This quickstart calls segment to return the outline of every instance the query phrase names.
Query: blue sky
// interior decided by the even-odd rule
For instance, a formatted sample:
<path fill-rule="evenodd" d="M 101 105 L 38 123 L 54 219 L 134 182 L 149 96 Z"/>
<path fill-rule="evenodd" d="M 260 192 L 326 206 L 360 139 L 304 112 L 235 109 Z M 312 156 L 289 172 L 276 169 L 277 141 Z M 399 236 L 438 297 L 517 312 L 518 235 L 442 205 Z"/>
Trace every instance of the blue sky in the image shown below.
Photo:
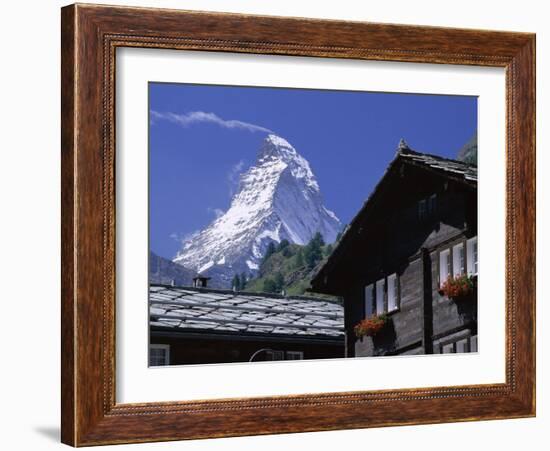
<path fill-rule="evenodd" d="M 320 186 L 326 205 L 346 224 L 351 220 L 380 178 L 395 153 L 399 140 L 403 137 L 413 149 L 454 159 L 461 146 L 471 138 L 477 128 L 477 98 L 464 96 L 420 95 L 320 90 L 288 89 L 149 83 L 150 122 L 149 127 L 150 178 L 149 183 L 150 249 L 160 255 L 171 259 L 180 247 L 182 239 L 203 228 L 229 207 L 231 196 L 237 187 L 238 175 L 253 164 L 260 144 L 270 130 L 286 139 L 308 160 Z"/>

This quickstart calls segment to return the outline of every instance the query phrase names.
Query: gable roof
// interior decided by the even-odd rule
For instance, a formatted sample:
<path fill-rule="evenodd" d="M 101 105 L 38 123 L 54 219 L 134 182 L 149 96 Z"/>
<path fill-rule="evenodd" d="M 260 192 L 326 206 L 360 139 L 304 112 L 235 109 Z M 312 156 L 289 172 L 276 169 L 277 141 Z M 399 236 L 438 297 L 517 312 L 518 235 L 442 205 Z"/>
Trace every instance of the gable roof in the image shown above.
<path fill-rule="evenodd" d="M 205 332 L 246 335 L 286 336 L 343 339 L 344 333 L 343 305 L 317 298 L 301 296 L 287 297 L 262 293 L 249 293 L 203 288 L 177 287 L 151 284 L 149 290 L 150 326 L 159 329 L 170 330 L 176 332 Z"/>
<path fill-rule="evenodd" d="M 323 275 L 327 268 L 333 266 L 338 259 L 346 242 L 358 226 L 361 217 L 366 214 L 373 201 L 377 196 L 388 175 L 398 164 L 403 163 L 414 166 L 465 185 L 473 189 L 477 189 L 477 167 L 468 163 L 457 160 L 450 159 L 431 154 L 418 152 L 411 149 L 402 138 L 400 142 L 395 156 L 386 169 L 384 173 L 366 200 L 361 208 L 344 231 L 341 237 L 336 243 L 330 256 L 317 267 L 311 280 L 312 291 L 316 289 L 321 292 L 322 281 Z"/>
<path fill-rule="evenodd" d="M 463 181 L 468 184 L 477 183 L 477 167 L 458 160 L 447 159 L 439 156 L 414 151 L 408 148 L 407 148 L 400 151 L 390 165 L 398 158 L 428 169 L 434 170 L 441 173 L 442 175 L 455 178 Z"/>

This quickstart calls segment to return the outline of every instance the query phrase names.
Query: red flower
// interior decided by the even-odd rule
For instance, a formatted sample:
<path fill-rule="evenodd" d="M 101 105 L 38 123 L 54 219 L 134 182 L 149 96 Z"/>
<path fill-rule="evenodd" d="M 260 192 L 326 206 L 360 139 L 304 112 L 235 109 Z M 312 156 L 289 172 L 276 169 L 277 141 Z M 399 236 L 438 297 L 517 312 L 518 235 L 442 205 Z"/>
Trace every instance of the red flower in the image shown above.
<path fill-rule="evenodd" d="M 375 316 L 361 320 L 354 328 L 355 335 L 359 338 L 366 336 L 374 336 L 383 329 L 387 322 L 387 316 L 382 314 L 383 315 Z"/>
<path fill-rule="evenodd" d="M 457 298 L 464 297 L 468 295 L 473 292 L 475 286 L 473 278 L 469 276 L 465 275 L 455 277 L 449 276 L 445 282 L 444 282 L 439 291 L 441 294 L 446 296 L 450 298 Z"/>

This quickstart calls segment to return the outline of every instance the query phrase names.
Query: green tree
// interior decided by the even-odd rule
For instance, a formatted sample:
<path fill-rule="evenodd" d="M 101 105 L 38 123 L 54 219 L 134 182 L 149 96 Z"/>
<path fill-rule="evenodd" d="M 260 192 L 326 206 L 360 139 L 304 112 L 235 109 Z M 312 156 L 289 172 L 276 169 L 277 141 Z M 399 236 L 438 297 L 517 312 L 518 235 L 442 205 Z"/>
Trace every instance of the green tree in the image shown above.
<path fill-rule="evenodd" d="M 304 258 L 303 250 L 301 249 L 299 249 L 296 254 L 294 264 L 294 268 L 297 268 L 295 269 L 301 268 L 305 265 Z"/>
<path fill-rule="evenodd" d="M 289 246 L 290 244 L 290 243 L 287 239 L 283 239 L 278 245 L 276 250 L 279 252 L 283 250 Z"/>
<path fill-rule="evenodd" d="M 278 293 L 276 284 L 274 280 L 270 278 L 266 278 L 263 282 L 263 290 L 264 292 L 273 293 Z"/>
<path fill-rule="evenodd" d="M 275 292 L 280 293 L 284 287 L 284 278 L 281 272 L 279 271 L 275 274 L 274 279 L 275 287 Z"/>
<path fill-rule="evenodd" d="M 271 241 L 268 246 L 262 260 L 262 264 L 266 262 L 269 258 L 272 255 L 276 252 L 276 248 L 274 243 L 275 242 Z"/>
<path fill-rule="evenodd" d="M 232 288 L 236 291 L 240 291 L 241 289 L 241 280 L 238 274 L 235 274 L 232 280 Z"/>
<path fill-rule="evenodd" d="M 325 248 L 324 250 L 324 254 L 327 258 L 332 253 L 333 249 L 333 248 L 332 244 L 328 244 Z"/>
<path fill-rule="evenodd" d="M 244 290 L 248 281 L 247 277 L 245 273 L 246 272 L 242 272 L 240 276 L 240 289 L 241 291 Z"/>
<path fill-rule="evenodd" d="M 324 241 L 322 236 L 318 231 L 306 246 L 304 250 L 304 257 L 305 263 L 309 269 L 314 268 L 323 256 L 322 246 L 324 246 Z"/>
<path fill-rule="evenodd" d="M 325 242 L 323 237 L 321 233 L 320 232 L 316 232 L 312 239 L 319 247 L 321 247 L 325 245 Z"/>

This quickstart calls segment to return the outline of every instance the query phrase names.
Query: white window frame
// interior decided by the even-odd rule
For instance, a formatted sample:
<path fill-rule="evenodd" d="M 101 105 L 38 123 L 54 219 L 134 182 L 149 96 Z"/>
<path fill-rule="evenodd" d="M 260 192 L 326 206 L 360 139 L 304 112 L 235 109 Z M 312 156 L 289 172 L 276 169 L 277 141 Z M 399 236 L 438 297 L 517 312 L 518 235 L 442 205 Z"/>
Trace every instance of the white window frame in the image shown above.
<path fill-rule="evenodd" d="M 464 243 L 461 242 L 453 246 L 452 250 L 453 250 L 452 254 L 453 262 L 453 267 L 452 269 L 454 277 L 464 275 L 465 273 L 465 254 Z"/>
<path fill-rule="evenodd" d="M 304 353 L 301 351 L 286 351 L 286 360 L 303 360 L 304 358 Z M 296 358 L 291 358 L 289 357 L 293 356 Z"/>
<path fill-rule="evenodd" d="M 469 351 L 469 339 L 467 338 L 463 338 L 465 339 L 458 340 L 456 343 L 456 353 L 468 353 Z"/>
<path fill-rule="evenodd" d="M 379 315 L 385 312 L 384 305 L 385 280 L 385 278 L 383 278 L 377 281 L 376 282 L 376 315 Z"/>
<path fill-rule="evenodd" d="M 267 350 L 266 352 L 266 356 L 268 361 L 280 361 L 285 360 L 285 352 L 281 350 Z"/>
<path fill-rule="evenodd" d="M 371 317 L 375 312 L 375 308 L 374 301 L 375 297 L 374 290 L 374 284 L 370 284 L 365 287 L 365 318 Z"/>
<path fill-rule="evenodd" d="M 152 367 L 156 367 L 170 364 L 170 345 L 166 344 L 150 344 L 149 347 L 149 366 Z M 158 350 L 162 350 L 166 351 L 164 356 L 164 360 L 166 362 L 160 365 L 152 365 L 151 360 L 151 350 L 154 350 L 152 349 Z"/>
<path fill-rule="evenodd" d="M 467 240 L 467 275 L 477 275 L 478 271 L 478 255 L 477 236 L 474 237 Z"/>
<path fill-rule="evenodd" d="M 476 335 L 474 335 L 470 337 L 470 352 L 478 352 L 478 336 Z"/>
<path fill-rule="evenodd" d="M 451 253 L 449 248 L 444 250 L 440 251 L 439 258 L 439 265 L 440 287 L 446 282 L 447 278 L 451 275 L 450 267 L 450 263 Z"/>
<path fill-rule="evenodd" d="M 396 273 L 392 273 L 387 278 L 387 286 L 388 308 L 388 313 L 399 309 L 399 295 L 398 278 Z"/>

